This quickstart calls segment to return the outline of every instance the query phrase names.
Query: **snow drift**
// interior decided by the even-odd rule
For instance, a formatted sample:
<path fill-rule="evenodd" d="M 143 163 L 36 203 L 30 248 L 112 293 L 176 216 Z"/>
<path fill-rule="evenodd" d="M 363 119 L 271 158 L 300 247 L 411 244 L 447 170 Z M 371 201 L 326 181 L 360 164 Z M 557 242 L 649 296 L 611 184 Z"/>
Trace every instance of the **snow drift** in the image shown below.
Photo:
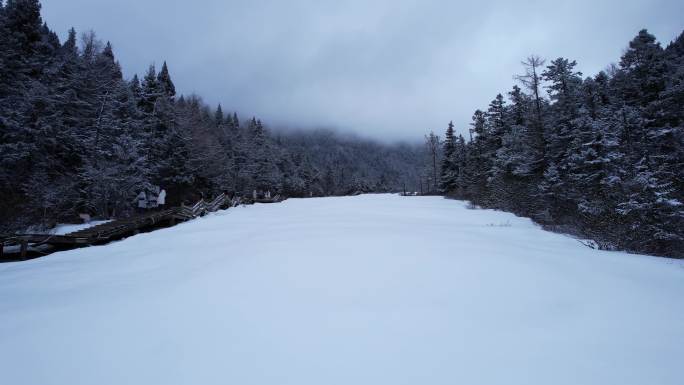
<path fill-rule="evenodd" d="M 451 384 L 681 384 L 684 347 L 684 266 L 681 261 L 593 250 L 568 237 L 543 231 L 529 221 L 503 212 L 467 209 L 465 203 L 433 197 L 401 197 L 389 195 L 366 195 L 357 197 L 289 200 L 281 204 L 235 208 L 163 230 L 142 234 L 113 244 L 70 251 L 27 262 L 0 265 L 0 374 L 3 384 Z"/>

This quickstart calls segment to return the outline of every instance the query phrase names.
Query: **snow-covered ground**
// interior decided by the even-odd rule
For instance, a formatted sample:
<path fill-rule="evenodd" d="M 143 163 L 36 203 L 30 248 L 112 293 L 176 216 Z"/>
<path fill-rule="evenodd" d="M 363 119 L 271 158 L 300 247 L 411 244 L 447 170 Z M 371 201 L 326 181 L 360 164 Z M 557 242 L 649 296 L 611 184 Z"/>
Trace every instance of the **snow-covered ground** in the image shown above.
<path fill-rule="evenodd" d="M 359 197 L 292 200 L 279 204 L 235 208 L 163 230 L 142 234 L 113 244 L 64 252 L 28 262 L 0 265 L 0 384 L 238 384 L 242 385 L 419 384 L 684 384 L 684 265 L 681 261 L 593 250 L 566 236 L 542 231 L 527 219 L 500 212 L 466 209 L 465 203 L 433 197 L 402 197 L 387 195 L 367 195 Z"/>

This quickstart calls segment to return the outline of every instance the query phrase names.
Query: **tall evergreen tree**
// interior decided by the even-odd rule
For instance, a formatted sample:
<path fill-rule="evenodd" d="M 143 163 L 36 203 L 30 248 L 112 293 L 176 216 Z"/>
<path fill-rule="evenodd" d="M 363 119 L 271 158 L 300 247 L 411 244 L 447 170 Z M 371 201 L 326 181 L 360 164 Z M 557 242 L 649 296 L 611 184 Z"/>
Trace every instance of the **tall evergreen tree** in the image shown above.
<path fill-rule="evenodd" d="M 164 62 L 161 70 L 158 76 L 158 82 L 161 89 L 169 99 L 170 98 L 172 101 L 176 94 L 175 85 L 171 79 L 168 68 L 166 62 Z"/>
<path fill-rule="evenodd" d="M 449 124 L 445 134 L 445 138 L 442 144 L 442 159 L 440 181 L 440 190 L 445 193 L 453 192 L 457 187 L 459 170 L 457 161 L 456 160 L 456 138 L 454 134 L 454 127 L 453 122 L 449 122 Z"/>

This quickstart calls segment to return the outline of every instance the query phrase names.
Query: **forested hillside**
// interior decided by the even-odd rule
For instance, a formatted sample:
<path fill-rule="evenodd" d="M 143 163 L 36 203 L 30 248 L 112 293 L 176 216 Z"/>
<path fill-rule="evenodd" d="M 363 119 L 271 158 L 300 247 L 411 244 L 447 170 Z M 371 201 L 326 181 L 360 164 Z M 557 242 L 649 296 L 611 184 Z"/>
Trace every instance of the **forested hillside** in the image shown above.
<path fill-rule="evenodd" d="M 111 44 L 100 41 L 92 31 L 79 34 L 72 29 L 63 43 L 42 19 L 38 0 L 7 0 L 0 11 L 0 232 L 22 229 L 29 225 L 49 225 L 57 221 L 74 221 L 81 212 L 97 217 L 125 216 L 135 208 L 133 202 L 138 192 L 163 188 L 168 192 L 167 204 L 173 205 L 224 192 L 247 195 L 256 189 L 292 196 L 322 196 L 374 191 L 400 190 L 406 182 L 416 184 L 419 146 L 386 146 L 355 138 L 345 138 L 330 132 L 275 133 L 256 118 L 240 119 L 236 113 L 208 106 L 197 96 L 184 96 L 177 93 L 166 62 L 157 69 L 153 64 L 140 77 L 124 78 Z"/>
<path fill-rule="evenodd" d="M 603 248 L 618 248 L 661 255 L 684 257 L 684 84 L 684 34 L 664 48 L 646 30 L 642 30 L 629 44 L 618 64 L 593 76 L 585 77 L 575 69 L 576 61 L 561 57 L 547 63 L 539 57 L 530 57 L 524 63 L 524 74 L 516 77 L 524 89 L 514 86 L 507 96 L 497 95 L 487 108 L 474 112 L 469 138 L 455 135 L 452 123 L 447 130 L 442 146 L 441 190 L 458 198 L 468 199 L 481 206 L 506 210 L 531 217 L 548 227 L 594 239 Z"/>

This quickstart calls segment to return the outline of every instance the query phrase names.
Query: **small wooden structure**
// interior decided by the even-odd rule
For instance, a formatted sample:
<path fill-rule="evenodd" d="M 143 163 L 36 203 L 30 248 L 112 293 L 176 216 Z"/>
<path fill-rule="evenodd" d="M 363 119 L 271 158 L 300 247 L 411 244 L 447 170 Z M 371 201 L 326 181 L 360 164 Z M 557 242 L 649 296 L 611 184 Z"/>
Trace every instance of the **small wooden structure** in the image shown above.
<path fill-rule="evenodd" d="M 172 226 L 179 222 L 187 221 L 221 209 L 235 206 L 241 204 L 250 204 L 254 201 L 237 198 L 230 199 L 224 193 L 209 201 L 202 200 L 191 206 L 181 206 L 112 221 L 63 235 L 43 234 L 18 234 L 10 236 L 0 237 L 0 261 L 13 260 L 25 260 L 28 256 L 29 246 L 36 247 L 42 245 L 51 245 L 52 249 L 40 254 L 48 254 L 55 251 L 106 243 L 136 234 L 143 230 L 149 230 L 162 227 Z M 5 246 L 19 246 L 19 252 L 12 255 L 3 255 Z"/>
<path fill-rule="evenodd" d="M 267 197 L 255 199 L 254 200 L 255 203 L 275 203 L 279 202 L 283 200 L 280 195 L 276 195 L 273 197 Z"/>

